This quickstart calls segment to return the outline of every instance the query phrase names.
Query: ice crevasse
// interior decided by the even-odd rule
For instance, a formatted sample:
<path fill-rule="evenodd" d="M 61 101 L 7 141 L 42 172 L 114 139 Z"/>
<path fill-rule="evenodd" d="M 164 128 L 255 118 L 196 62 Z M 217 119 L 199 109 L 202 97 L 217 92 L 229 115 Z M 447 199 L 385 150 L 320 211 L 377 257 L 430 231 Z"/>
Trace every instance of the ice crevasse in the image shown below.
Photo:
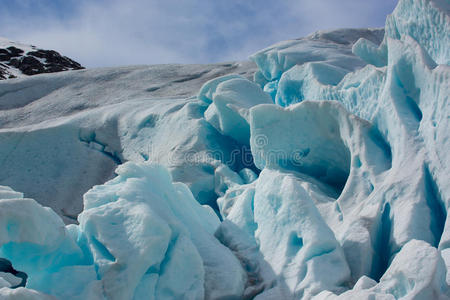
<path fill-rule="evenodd" d="M 17 288 L 21 278 L 0 270 L 0 299 L 340 299 L 450 299 L 450 221 L 448 215 L 450 203 L 450 136 L 449 132 L 450 58 L 449 48 L 450 4 L 443 0 L 400 0 L 394 12 L 387 17 L 385 29 L 348 29 L 318 32 L 306 38 L 279 43 L 251 56 L 258 68 L 252 80 L 239 75 L 227 75 L 215 78 L 204 84 L 196 97 L 176 100 L 169 104 L 137 98 L 134 102 L 109 104 L 44 126 L 34 133 L 37 138 L 66 127 L 81 140 L 109 155 L 105 165 L 116 168 L 116 177 L 89 189 L 83 196 L 83 210 L 77 217 L 78 224 L 65 225 L 57 213 L 9 187 L 0 187 L 0 258 L 8 261 L 14 269 L 26 274 L 26 282 Z M 178 126 L 177 144 L 167 146 L 164 140 L 172 126 Z M 162 149 L 159 160 L 145 154 L 146 141 Z M 201 154 L 194 163 L 186 164 L 183 154 Z M 95 123 L 99 114 L 103 114 L 103 125 Z M 104 127 L 114 126 L 114 135 Z M 96 130 L 85 128 L 90 123 Z M 248 161 L 240 155 L 250 155 Z"/>

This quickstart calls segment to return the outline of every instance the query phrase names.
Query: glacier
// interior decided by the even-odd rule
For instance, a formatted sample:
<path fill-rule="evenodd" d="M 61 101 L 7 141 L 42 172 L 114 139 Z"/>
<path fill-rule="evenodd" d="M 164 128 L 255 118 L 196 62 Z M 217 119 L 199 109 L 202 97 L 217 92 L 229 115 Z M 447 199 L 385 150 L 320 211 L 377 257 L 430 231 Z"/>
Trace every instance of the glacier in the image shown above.
<path fill-rule="evenodd" d="M 450 169 L 449 99 L 450 91 L 450 4 L 445 0 L 400 0 L 392 14 L 387 17 L 384 29 L 344 29 L 316 32 L 306 37 L 276 44 L 251 55 L 252 61 L 206 65 L 161 65 L 83 70 L 0 81 L 0 295 L 0 299 L 259 299 L 450 299 Z"/>

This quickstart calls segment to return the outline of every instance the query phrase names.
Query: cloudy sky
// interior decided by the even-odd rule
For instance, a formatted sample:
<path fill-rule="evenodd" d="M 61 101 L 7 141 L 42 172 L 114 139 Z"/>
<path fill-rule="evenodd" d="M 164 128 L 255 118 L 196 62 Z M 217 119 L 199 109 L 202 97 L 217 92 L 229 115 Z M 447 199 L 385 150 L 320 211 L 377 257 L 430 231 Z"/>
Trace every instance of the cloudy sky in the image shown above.
<path fill-rule="evenodd" d="M 0 0 L 0 36 L 14 40 L 32 44 L 42 48 L 54 49 L 88 67 L 167 63 L 203 63 L 246 59 L 251 54 L 278 41 L 304 36 L 317 30 L 344 27 L 382 27 L 387 14 L 391 13 L 398 0 L 142 0 Z"/>

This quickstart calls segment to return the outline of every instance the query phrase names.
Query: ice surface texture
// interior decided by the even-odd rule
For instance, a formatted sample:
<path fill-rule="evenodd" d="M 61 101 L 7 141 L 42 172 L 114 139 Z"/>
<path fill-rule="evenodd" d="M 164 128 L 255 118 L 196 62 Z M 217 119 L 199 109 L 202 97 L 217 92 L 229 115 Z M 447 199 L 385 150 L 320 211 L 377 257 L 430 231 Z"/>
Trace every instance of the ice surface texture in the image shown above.
<path fill-rule="evenodd" d="M 237 258 L 213 236 L 220 223 L 211 208 L 201 206 L 183 183 L 173 183 L 168 171 L 161 166 L 128 162 L 117 169 L 117 177 L 103 185 L 95 187 L 84 195 L 84 211 L 78 218 L 80 225 L 70 225 L 65 227 L 60 218 L 51 209 L 43 207 L 33 200 L 21 198 L 0 200 L 1 256 L 13 262 L 13 266 L 29 274 L 27 287 L 61 298 L 80 299 L 195 299 L 206 297 L 214 299 L 240 296 L 243 292 L 246 275 Z"/>
<path fill-rule="evenodd" d="M 28 274 L 26 288 L 11 289 L 15 279 L 10 273 L 0 273 L 0 298 L 11 299 L 255 299 L 450 299 L 450 263 L 450 160 L 449 113 L 450 78 L 449 3 L 443 0 L 400 0 L 383 29 L 346 29 L 318 32 L 305 38 L 280 43 L 252 55 L 258 71 L 250 63 L 203 66 L 161 66 L 82 71 L 0 82 L 0 183 L 9 187 L 0 187 L 0 257 L 9 260 L 15 269 Z M 23 197 L 35 197 L 38 202 Z"/>
<path fill-rule="evenodd" d="M 91 187 L 111 179 L 115 168 L 124 161 L 142 162 L 149 159 L 165 165 L 170 169 L 175 180 L 186 182 L 198 200 L 203 203 L 213 203 L 216 197 L 214 193 L 214 170 L 218 162 L 226 162 L 236 170 L 233 164 L 240 165 L 230 157 L 230 153 L 239 152 L 242 146 L 230 138 L 225 137 L 203 118 L 207 105 L 203 100 L 185 98 L 197 93 L 204 82 L 223 74 L 233 72 L 253 74 L 253 64 L 247 63 L 204 65 L 132 67 L 66 72 L 55 75 L 40 75 L 20 80 L 6 80 L 0 84 L 0 184 L 10 186 L 45 205 L 51 207 L 68 222 L 74 222 L 82 209 L 82 196 Z"/>

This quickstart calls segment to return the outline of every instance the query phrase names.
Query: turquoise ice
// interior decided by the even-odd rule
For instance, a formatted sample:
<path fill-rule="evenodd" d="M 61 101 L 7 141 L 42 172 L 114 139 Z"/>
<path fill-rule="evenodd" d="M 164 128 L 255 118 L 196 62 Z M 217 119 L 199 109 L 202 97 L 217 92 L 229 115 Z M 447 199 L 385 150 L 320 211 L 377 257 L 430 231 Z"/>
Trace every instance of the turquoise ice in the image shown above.
<path fill-rule="evenodd" d="M 71 72 L 0 82 L 0 257 L 28 276 L 25 287 L 14 288 L 21 279 L 10 272 L 0 272 L 0 298 L 5 299 L 255 299 L 450 299 L 450 263 L 450 158 L 449 113 L 450 78 L 449 3 L 443 0 L 400 0 L 383 29 L 345 29 L 317 32 L 305 38 L 282 42 L 253 54 L 251 62 L 212 65 L 132 67 Z"/>

